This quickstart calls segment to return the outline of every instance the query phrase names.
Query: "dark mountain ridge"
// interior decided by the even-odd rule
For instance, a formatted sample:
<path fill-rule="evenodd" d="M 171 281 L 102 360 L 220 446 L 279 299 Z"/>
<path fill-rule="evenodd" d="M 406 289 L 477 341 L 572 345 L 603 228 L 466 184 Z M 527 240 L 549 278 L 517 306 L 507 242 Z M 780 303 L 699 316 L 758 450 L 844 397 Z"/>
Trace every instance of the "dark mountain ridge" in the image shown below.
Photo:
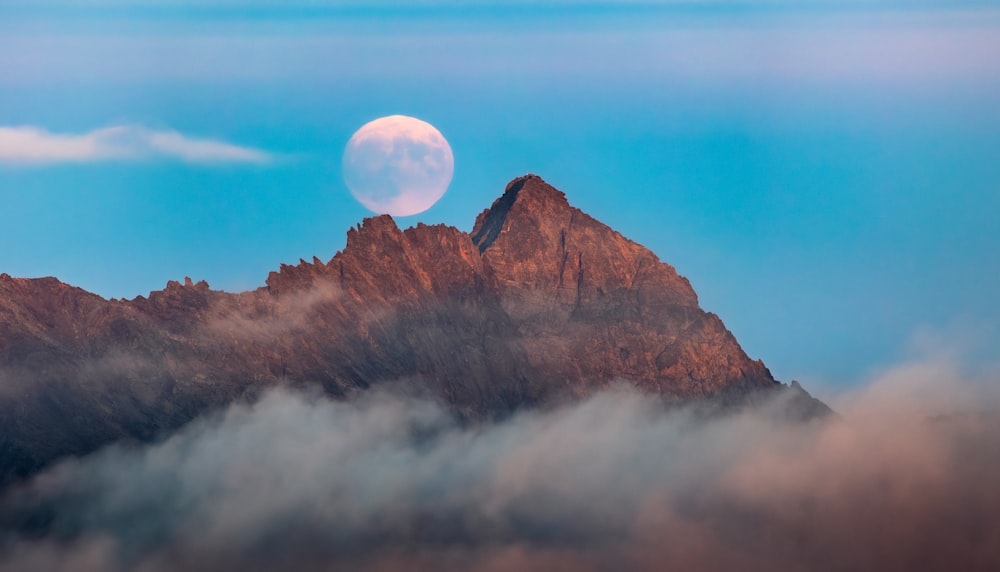
<path fill-rule="evenodd" d="M 326 263 L 316 258 L 270 273 L 263 288 L 238 294 L 212 290 L 204 281 L 169 282 L 165 289 L 129 300 L 108 300 L 50 278 L 26 279 L 0 275 L 0 482 L 31 474 L 60 456 L 86 453 L 117 439 L 152 440 L 209 410 L 278 385 L 319 385 L 331 396 L 342 398 L 376 384 L 404 379 L 425 389 L 465 417 L 474 419 L 506 414 L 518 408 L 586 395 L 616 382 L 627 382 L 670 403 L 708 401 L 732 405 L 754 404 L 779 393 L 792 396 L 798 416 L 822 415 L 829 410 L 798 387 L 780 385 L 760 360 L 751 360 L 716 315 L 703 311 L 689 282 L 648 250 L 570 205 L 563 194 L 533 174 L 513 180 L 500 198 L 478 216 L 471 234 L 441 224 L 400 230 L 390 216 L 372 217 L 348 231 L 346 247 Z"/>

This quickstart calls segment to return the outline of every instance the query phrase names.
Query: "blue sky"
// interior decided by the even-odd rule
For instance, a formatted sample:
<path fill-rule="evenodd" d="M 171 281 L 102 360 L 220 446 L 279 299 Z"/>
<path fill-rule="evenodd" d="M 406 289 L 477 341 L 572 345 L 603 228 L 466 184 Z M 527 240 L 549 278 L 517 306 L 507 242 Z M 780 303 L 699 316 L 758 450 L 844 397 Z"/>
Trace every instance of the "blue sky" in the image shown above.
<path fill-rule="evenodd" d="M 929 331 L 985 363 L 1000 349 L 999 270 L 1000 224 L 1000 2 L 772 2 L 528 3 L 416 2 L 401 10 L 389 2 L 185 2 L 0 0 L 0 271 L 19 276 L 53 276 L 108 297 L 134 297 L 188 275 L 229 291 L 258 287 L 277 265 L 316 255 L 325 260 L 344 246 L 346 229 L 369 214 L 351 198 L 340 177 L 340 153 L 353 132 L 370 119 L 391 114 L 413 115 L 432 123 L 449 139 L 456 159 L 452 188 L 436 206 L 399 224 L 445 222 L 466 230 L 513 177 L 533 171 L 568 193 L 569 201 L 653 250 L 690 278 L 706 309 L 718 313 L 752 356 L 764 359 L 778 377 L 822 385 L 852 384 L 896 360 Z M 2 132 L 90 135 L 47 159 L 4 148 Z"/>

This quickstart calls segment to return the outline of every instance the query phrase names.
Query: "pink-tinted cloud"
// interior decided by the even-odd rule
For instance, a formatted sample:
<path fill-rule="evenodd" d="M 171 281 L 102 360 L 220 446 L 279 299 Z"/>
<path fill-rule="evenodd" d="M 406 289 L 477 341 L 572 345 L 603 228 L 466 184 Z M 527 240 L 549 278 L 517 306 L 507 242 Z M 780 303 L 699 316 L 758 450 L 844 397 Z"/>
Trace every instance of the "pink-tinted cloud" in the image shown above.
<path fill-rule="evenodd" d="M 810 424 L 782 422 L 771 408 L 707 420 L 687 411 L 667 411 L 648 397 L 621 387 L 550 411 L 526 412 L 501 422 L 464 426 L 431 401 L 371 392 L 352 402 L 334 402 L 311 395 L 277 392 L 193 424 L 162 443 L 140 448 L 112 447 L 90 457 L 61 464 L 11 493 L 0 506 L 0 571 L 42 566 L 54 570 L 262 570 L 266 569 L 461 570 L 742 570 L 994 569 L 1000 561 L 1000 489 L 1000 421 L 982 392 L 945 359 L 904 364 L 839 401 L 840 417 Z"/>

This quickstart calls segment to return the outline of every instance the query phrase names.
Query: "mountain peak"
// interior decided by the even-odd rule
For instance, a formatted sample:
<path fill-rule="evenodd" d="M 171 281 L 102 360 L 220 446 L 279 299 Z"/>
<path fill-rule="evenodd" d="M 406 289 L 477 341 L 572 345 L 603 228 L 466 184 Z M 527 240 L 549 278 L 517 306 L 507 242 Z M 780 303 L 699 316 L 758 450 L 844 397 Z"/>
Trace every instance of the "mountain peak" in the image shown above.
<path fill-rule="evenodd" d="M 471 235 L 452 227 L 418 225 L 403 232 L 389 215 L 370 217 L 348 231 L 347 246 L 326 263 L 301 260 L 269 274 L 265 288 L 240 294 L 210 290 L 207 283 L 186 279 L 131 301 L 110 302 L 50 278 L 26 280 L 0 275 L 0 371 L 26 372 L 31 390 L 6 407 L 0 399 L 0 483 L 14 474 L 26 475 L 62 455 L 86 452 L 119 438 L 155 438 L 154 428 L 175 428 L 207 411 L 270 386 L 316 383 L 337 398 L 385 381 L 410 380 L 438 396 L 463 416 L 486 417 L 571 396 L 583 396 L 619 379 L 668 400 L 719 398 L 742 404 L 781 389 L 762 362 L 751 360 L 717 316 L 701 309 L 690 283 L 652 252 L 571 205 L 564 194 L 533 174 L 511 180 L 502 196 L 478 217 Z M 790 395 L 808 404 L 812 399 L 795 388 Z M 822 408 L 804 407 L 807 416 Z"/>
<path fill-rule="evenodd" d="M 391 216 L 386 214 L 365 218 L 361 223 L 350 229 L 347 234 L 347 247 L 374 247 L 384 242 L 387 238 L 397 242 L 402 233 Z"/>
<path fill-rule="evenodd" d="M 571 208 L 564 193 L 554 188 L 537 175 L 527 174 L 513 180 L 507 184 L 504 194 L 478 216 L 471 237 L 481 252 L 489 248 L 507 226 L 508 219 L 514 216 L 529 217 L 540 222 L 555 215 L 569 212 Z"/>
<path fill-rule="evenodd" d="M 544 200 L 548 199 L 558 201 L 568 205 L 565 194 L 549 184 L 537 175 L 529 173 L 523 176 L 515 178 L 506 186 L 504 195 L 511 194 L 515 197 L 523 196 L 523 200 L 539 199 Z"/>
<path fill-rule="evenodd" d="M 398 233 L 399 229 L 391 215 L 386 214 L 383 214 L 372 217 L 365 217 L 360 224 L 356 226 L 356 230 L 360 232 L 387 233 Z"/>
<path fill-rule="evenodd" d="M 610 293 L 640 287 L 645 283 L 656 284 L 665 303 L 697 307 L 697 297 L 687 281 L 668 265 L 661 263 L 653 253 L 571 205 L 564 194 L 533 173 L 515 179 L 508 184 L 503 195 L 478 216 L 470 237 L 502 284 L 518 290 L 551 292 L 559 302 L 578 308 Z"/>

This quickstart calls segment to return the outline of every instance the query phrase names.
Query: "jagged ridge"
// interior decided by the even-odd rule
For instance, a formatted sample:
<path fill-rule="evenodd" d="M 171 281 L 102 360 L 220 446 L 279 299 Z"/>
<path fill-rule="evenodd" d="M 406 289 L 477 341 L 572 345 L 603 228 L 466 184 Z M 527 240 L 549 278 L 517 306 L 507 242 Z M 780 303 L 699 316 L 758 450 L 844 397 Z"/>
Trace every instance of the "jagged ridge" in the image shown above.
<path fill-rule="evenodd" d="M 348 232 L 346 247 L 326 263 L 316 258 L 271 273 L 262 289 L 236 294 L 211 290 L 206 282 L 170 282 L 164 290 L 128 301 L 106 300 L 50 278 L 30 280 L 0 276 L 0 479 L 31 473 L 58 456 L 86 452 L 120 438 L 150 439 L 211 409 L 275 385 L 320 384 L 330 395 L 342 397 L 379 383 L 403 379 L 440 397 L 467 418 L 501 415 L 524 406 L 590 393 L 616 381 L 626 381 L 670 401 L 711 398 L 742 404 L 781 389 L 762 362 L 749 359 L 716 315 L 703 311 L 689 282 L 649 251 L 568 204 L 565 195 L 533 174 L 513 180 L 499 199 L 478 217 L 471 234 L 441 224 L 400 230 L 390 216 L 370 217 Z"/>

